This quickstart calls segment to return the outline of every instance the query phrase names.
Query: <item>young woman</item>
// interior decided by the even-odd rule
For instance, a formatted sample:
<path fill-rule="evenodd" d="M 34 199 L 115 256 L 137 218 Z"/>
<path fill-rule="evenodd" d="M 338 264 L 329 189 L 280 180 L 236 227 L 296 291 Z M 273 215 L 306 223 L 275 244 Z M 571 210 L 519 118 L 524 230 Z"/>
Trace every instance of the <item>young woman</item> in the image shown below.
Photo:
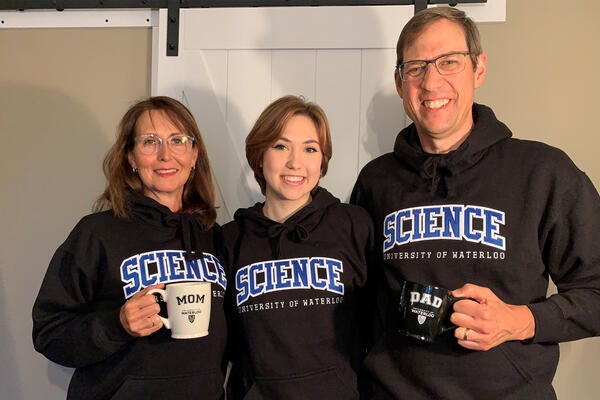
<path fill-rule="evenodd" d="M 229 255 L 229 270 L 233 311 L 237 325 L 232 336 L 238 339 L 229 387 L 235 400 L 284 399 L 288 400 L 359 399 L 365 383 L 360 368 L 367 343 L 361 328 L 365 326 L 367 307 L 363 298 L 367 275 L 367 260 L 371 250 L 373 232 L 370 217 L 359 207 L 344 204 L 319 185 L 319 178 L 325 175 L 333 151 L 327 119 L 321 107 L 294 96 L 286 96 L 270 104 L 259 117 L 246 140 L 246 157 L 265 198 L 263 202 L 236 212 L 233 221 L 223 227 Z"/>
<path fill-rule="evenodd" d="M 104 171 L 108 181 L 106 189 L 94 207 L 96 213 L 84 217 L 54 254 L 33 308 L 33 339 L 35 348 L 53 362 L 75 368 L 66 399 L 109 400 L 221 399 L 223 394 L 226 330 L 223 302 L 226 280 L 220 260 L 223 253 L 220 229 L 215 222 L 214 190 L 206 150 L 194 118 L 187 108 L 177 101 L 166 97 L 153 97 L 135 104 L 122 118 L 116 141 L 105 158 Z M 145 295 L 149 289 L 180 281 L 209 281 L 213 292 L 209 335 L 203 338 L 179 340 L 172 339 L 157 315 L 160 309 L 153 295 Z"/>

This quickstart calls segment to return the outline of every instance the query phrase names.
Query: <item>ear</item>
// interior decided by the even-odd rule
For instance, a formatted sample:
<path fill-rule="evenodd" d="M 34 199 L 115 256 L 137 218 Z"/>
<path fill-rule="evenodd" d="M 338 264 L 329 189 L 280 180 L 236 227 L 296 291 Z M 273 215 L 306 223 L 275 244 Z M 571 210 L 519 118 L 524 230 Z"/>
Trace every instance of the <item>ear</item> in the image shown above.
<path fill-rule="evenodd" d="M 396 90 L 400 97 L 401 98 L 403 99 L 402 88 L 402 81 L 400 77 L 398 68 L 395 68 L 394 73 L 394 77 Z"/>
<path fill-rule="evenodd" d="M 477 88 L 481 86 L 484 82 L 487 70 L 487 56 L 482 53 L 477 58 L 477 68 L 475 69 L 474 80 L 474 87 Z"/>
<path fill-rule="evenodd" d="M 127 155 L 128 161 L 132 169 L 137 169 L 135 159 L 132 152 L 128 152 Z"/>

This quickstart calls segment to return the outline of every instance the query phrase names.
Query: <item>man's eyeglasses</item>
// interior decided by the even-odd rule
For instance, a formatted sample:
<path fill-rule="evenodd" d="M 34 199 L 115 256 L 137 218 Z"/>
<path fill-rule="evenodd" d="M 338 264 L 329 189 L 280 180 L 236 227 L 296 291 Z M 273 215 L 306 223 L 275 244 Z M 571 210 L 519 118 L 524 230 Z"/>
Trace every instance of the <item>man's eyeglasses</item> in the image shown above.
<path fill-rule="evenodd" d="M 414 60 L 405 62 L 396 66 L 398 69 L 402 81 L 416 81 L 423 78 L 427 69 L 428 64 L 433 64 L 440 75 L 452 75 L 463 71 L 466 64 L 466 56 L 471 54 L 468 52 L 454 52 L 450 53 L 444 54 L 429 60 Z"/>
<path fill-rule="evenodd" d="M 192 145 L 194 141 L 194 138 L 190 136 L 182 134 L 174 134 L 165 139 L 162 138 L 154 134 L 143 134 L 135 137 L 135 142 L 143 155 L 151 155 L 157 153 L 160 147 L 163 146 L 163 142 L 166 141 L 171 152 L 178 155 L 185 154 Z"/>

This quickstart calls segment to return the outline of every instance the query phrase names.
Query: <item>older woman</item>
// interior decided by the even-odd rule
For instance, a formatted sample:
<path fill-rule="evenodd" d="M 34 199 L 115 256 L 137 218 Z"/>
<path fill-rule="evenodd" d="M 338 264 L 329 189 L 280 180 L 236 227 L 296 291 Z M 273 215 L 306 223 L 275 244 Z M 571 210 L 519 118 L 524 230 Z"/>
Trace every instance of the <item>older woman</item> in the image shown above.
<path fill-rule="evenodd" d="M 103 162 L 108 186 L 94 206 L 95 213 L 84 217 L 54 254 L 33 307 L 33 339 L 36 350 L 58 364 L 75 368 L 67 399 L 188 399 L 192 398 L 219 399 L 223 394 L 226 331 L 223 302 L 226 280 L 220 261 L 222 254 L 220 229 L 215 222 L 214 190 L 206 150 L 193 116 L 181 102 L 165 97 L 153 97 L 133 105 L 122 118 L 116 140 Z M 179 340 L 172 339 L 159 318 L 160 306 L 148 291 L 176 281 L 210 281 L 212 288 L 210 334 L 203 338 Z M 204 268 L 191 268 L 200 263 Z"/>
<path fill-rule="evenodd" d="M 246 140 L 246 156 L 266 200 L 246 209 L 236 210 L 234 221 L 223 227 L 230 256 L 233 305 L 239 330 L 236 355 L 232 369 L 231 389 L 234 399 L 339 400 L 358 400 L 363 387 L 360 367 L 365 349 L 365 339 L 360 328 L 365 326 L 365 311 L 364 291 L 367 275 L 367 261 L 372 241 L 373 231 L 369 216 L 360 207 L 343 204 L 326 190 L 318 186 L 320 178 L 326 174 L 332 149 L 327 117 L 319 106 L 294 96 L 286 96 L 270 104 L 259 117 Z"/>

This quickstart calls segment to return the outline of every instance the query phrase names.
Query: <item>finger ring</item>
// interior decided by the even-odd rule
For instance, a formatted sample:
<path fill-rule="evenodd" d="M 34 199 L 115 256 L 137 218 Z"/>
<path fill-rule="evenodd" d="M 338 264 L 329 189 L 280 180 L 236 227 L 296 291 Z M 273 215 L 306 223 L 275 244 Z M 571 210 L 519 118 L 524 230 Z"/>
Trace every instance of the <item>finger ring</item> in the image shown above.
<path fill-rule="evenodd" d="M 468 333 L 470 330 L 470 328 L 465 328 L 463 335 L 463 339 L 464 341 L 468 340 Z"/>

